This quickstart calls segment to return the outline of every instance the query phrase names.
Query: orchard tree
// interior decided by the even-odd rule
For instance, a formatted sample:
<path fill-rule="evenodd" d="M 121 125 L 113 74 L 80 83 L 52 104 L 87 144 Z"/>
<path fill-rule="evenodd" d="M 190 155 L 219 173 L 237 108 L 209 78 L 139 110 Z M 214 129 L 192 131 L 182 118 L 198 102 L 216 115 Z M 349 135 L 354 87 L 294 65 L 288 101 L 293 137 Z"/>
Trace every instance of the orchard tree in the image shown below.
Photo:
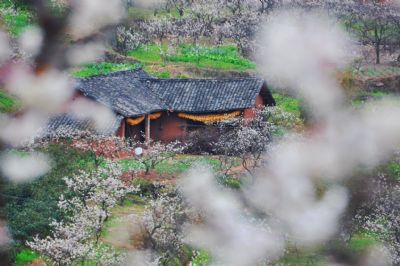
<path fill-rule="evenodd" d="M 115 49 L 119 52 L 125 54 L 130 51 L 137 49 L 140 45 L 148 43 L 150 40 L 150 36 L 147 31 L 143 28 L 139 26 L 134 27 L 130 27 L 123 25 L 121 25 L 116 28 L 115 33 Z"/>
<path fill-rule="evenodd" d="M 223 171 L 226 175 L 233 166 L 232 157 L 239 157 L 242 165 L 248 173 L 252 175 L 255 167 L 259 166 L 262 156 L 266 151 L 268 146 L 272 140 L 272 126 L 268 121 L 269 115 L 266 111 L 260 110 L 254 110 L 255 116 L 253 119 L 249 119 L 243 118 L 232 122 L 236 125 L 233 130 L 225 131 L 226 126 L 225 123 L 220 124 L 221 130 L 223 133 L 219 139 L 214 145 L 214 152 L 220 155 L 220 159 L 221 165 L 224 165 L 225 171 Z"/>
<path fill-rule="evenodd" d="M 51 224 L 53 231 L 52 235 L 45 238 L 40 238 L 36 236 L 32 241 L 28 241 L 27 245 L 34 250 L 46 256 L 56 265 L 69 265 L 77 263 L 93 263 L 103 265 L 118 265 L 122 263 L 123 257 L 120 253 L 105 245 L 100 242 L 100 237 L 106 222 L 111 213 L 111 209 L 128 193 L 136 191 L 135 187 L 127 186 L 120 179 L 121 171 L 114 163 L 108 163 L 105 168 L 99 168 L 92 172 L 82 172 L 70 178 L 64 178 L 68 188 L 68 192 L 61 196 L 58 203 L 58 206 L 64 214 L 64 221 L 53 221 Z M 69 198 L 69 194 L 75 195 Z"/>
<path fill-rule="evenodd" d="M 354 32 L 358 37 L 362 44 L 370 44 L 375 47 L 376 64 L 381 64 L 381 51 L 384 46 L 392 46 L 400 44 L 400 8 L 385 1 L 372 1 L 366 2 L 353 0 L 345 1 L 332 0 L 326 1 L 317 0 L 310 2 L 294 1 L 292 4 L 306 8 L 321 8 L 326 10 L 331 14 L 336 16 L 340 19 L 344 21 L 349 31 Z"/>
<path fill-rule="evenodd" d="M 183 17 L 185 13 L 185 10 L 192 4 L 193 0 L 166 0 L 165 5 L 165 9 L 168 10 L 175 9 L 178 13 L 180 17 Z"/>
<path fill-rule="evenodd" d="M 263 13 L 268 13 L 281 6 L 282 6 L 283 2 L 283 0 L 258 0 L 261 6 L 260 7 L 260 12 Z"/>
<path fill-rule="evenodd" d="M 144 151 L 144 154 L 140 156 L 137 160 L 145 166 L 145 174 L 147 175 L 159 164 L 169 159 L 174 157 L 178 154 L 182 153 L 186 149 L 187 145 L 177 141 L 172 142 L 164 144 L 165 143 L 151 141 L 148 149 Z"/>
<path fill-rule="evenodd" d="M 372 235 L 389 249 L 393 265 L 398 265 L 400 262 L 400 222 L 399 218 L 400 212 L 400 208 L 398 203 L 400 199 L 400 186 L 397 184 L 391 184 L 391 180 L 385 174 L 379 173 L 373 180 L 369 197 L 358 210 L 353 220 L 356 229 L 364 231 Z"/>

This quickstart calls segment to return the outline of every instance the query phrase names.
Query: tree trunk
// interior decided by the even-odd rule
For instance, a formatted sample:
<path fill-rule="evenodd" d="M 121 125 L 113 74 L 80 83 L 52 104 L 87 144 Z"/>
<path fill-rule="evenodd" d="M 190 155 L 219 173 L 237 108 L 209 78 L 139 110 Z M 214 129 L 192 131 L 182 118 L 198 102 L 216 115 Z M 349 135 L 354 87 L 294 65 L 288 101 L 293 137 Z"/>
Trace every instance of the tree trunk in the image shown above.
<path fill-rule="evenodd" d="M 376 60 L 376 64 L 380 64 L 380 50 L 381 40 L 379 36 L 378 28 L 376 26 L 374 29 L 375 45 Z"/>
<path fill-rule="evenodd" d="M 376 64 L 380 64 L 380 46 L 379 41 L 375 46 L 376 60 Z"/>

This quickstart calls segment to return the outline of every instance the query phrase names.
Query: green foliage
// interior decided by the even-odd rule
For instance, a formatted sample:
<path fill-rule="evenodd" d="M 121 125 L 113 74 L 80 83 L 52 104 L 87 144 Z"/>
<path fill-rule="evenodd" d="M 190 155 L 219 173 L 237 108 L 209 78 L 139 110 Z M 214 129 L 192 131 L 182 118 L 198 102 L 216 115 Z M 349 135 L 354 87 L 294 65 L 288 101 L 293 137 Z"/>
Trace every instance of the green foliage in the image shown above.
<path fill-rule="evenodd" d="M 144 165 L 139 161 L 135 159 L 124 159 L 120 161 L 119 160 L 119 164 L 122 169 L 124 172 L 131 171 L 140 171 L 145 169 Z"/>
<path fill-rule="evenodd" d="M 361 233 L 357 233 L 351 237 L 349 244 L 349 247 L 351 250 L 356 252 L 363 251 L 368 248 L 377 244 L 377 242 L 375 238 L 371 235 L 365 232 L 359 232 Z"/>
<path fill-rule="evenodd" d="M 39 253 L 38 255 L 36 252 L 26 249 L 24 249 L 16 255 L 15 260 L 15 265 L 20 266 L 24 266 L 27 264 L 32 262 L 39 257 Z"/>
<path fill-rule="evenodd" d="M 302 128 L 304 125 L 304 121 L 300 118 L 296 112 L 295 113 L 291 112 L 284 111 L 282 107 L 278 105 L 279 106 L 271 107 L 267 107 L 265 110 L 265 115 L 270 123 L 275 126 L 272 129 L 272 134 L 275 136 L 280 136 L 284 135 L 287 130 L 293 130 Z"/>
<path fill-rule="evenodd" d="M 296 265 L 309 266 L 320 266 L 327 265 L 323 260 L 322 258 L 316 255 L 311 255 L 305 254 L 307 255 L 301 254 L 297 254 L 293 253 L 293 254 L 286 255 L 285 257 L 281 259 L 279 264 L 278 265 Z"/>
<path fill-rule="evenodd" d="M 196 254 L 193 258 L 190 265 L 195 266 L 206 266 L 211 264 L 211 259 L 208 253 L 204 251 L 198 251 L 200 252 L 196 252 Z"/>
<path fill-rule="evenodd" d="M 400 163 L 396 162 L 390 162 L 386 167 L 386 171 L 388 175 L 388 176 L 391 180 L 400 181 Z"/>
<path fill-rule="evenodd" d="M 141 8 L 134 7 L 130 7 L 128 10 L 128 17 L 137 20 L 143 20 L 150 19 L 153 15 L 154 17 L 154 10 Z"/>
<path fill-rule="evenodd" d="M 241 57 L 240 56 L 238 51 L 235 46 L 230 46 L 212 47 L 214 48 L 207 47 L 188 45 L 180 45 L 180 50 L 178 54 L 170 56 L 167 60 L 174 62 L 181 62 L 194 63 L 199 66 L 215 68 L 226 69 L 254 69 L 255 67 L 254 63 Z"/>
<path fill-rule="evenodd" d="M 388 97 L 393 96 L 395 95 L 388 92 L 380 90 L 375 90 L 373 91 L 364 91 L 359 94 L 353 101 L 352 99 L 352 105 L 358 107 L 356 106 L 361 106 L 367 102 L 369 101 L 378 100 L 384 97 Z"/>
<path fill-rule="evenodd" d="M 163 72 L 156 72 L 152 73 L 152 75 L 158 78 L 162 78 L 167 79 L 171 77 L 171 76 L 170 72 L 166 71 L 161 71 Z"/>
<path fill-rule="evenodd" d="M 16 2 L 11 1 L 7 0 L 3 0 L 0 4 L 0 18 L 5 24 L 8 30 L 13 36 L 17 36 L 30 24 L 31 20 L 31 15 L 25 6 Z"/>
<path fill-rule="evenodd" d="M 46 175 L 30 183 L 18 184 L 10 183 L 6 184 L 3 188 L 4 197 L 8 200 L 5 209 L 5 214 L 7 218 L 9 228 L 15 244 L 16 251 L 22 247 L 26 241 L 37 235 L 44 237 L 50 233 L 51 228 L 48 223 L 52 220 L 60 220 L 63 218 L 57 206 L 58 200 L 61 194 L 65 193 L 66 185 L 62 178 L 73 174 L 80 170 L 91 170 L 101 163 L 92 152 L 84 152 L 73 148 L 68 145 L 62 144 L 52 144 L 40 151 L 47 153 L 53 161 L 53 169 Z"/>
<path fill-rule="evenodd" d="M 104 74 L 109 74 L 114 72 L 127 70 L 136 69 L 142 67 L 142 64 L 127 64 L 119 63 L 121 64 L 106 62 L 100 62 L 102 63 L 97 63 L 89 64 L 73 72 L 73 76 L 80 78 L 82 78 L 99 75 Z"/>
<path fill-rule="evenodd" d="M 297 117 L 300 117 L 301 113 L 301 109 L 300 100 L 290 96 L 281 93 L 275 92 L 274 91 L 273 96 L 274 98 L 278 107 L 282 108 L 285 112 L 291 113 Z"/>
<path fill-rule="evenodd" d="M 278 265 L 305 265 L 309 266 L 320 265 L 327 265 L 325 260 L 323 256 L 320 255 L 324 253 L 324 247 L 321 247 L 315 250 L 299 250 L 293 247 L 289 248 L 287 254 L 281 259 L 279 261 Z M 343 251 L 350 252 L 362 252 L 378 243 L 374 237 L 370 233 L 366 232 L 358 232 L 353 235 L 349 241 L 346 247 L 342 246 L 339 247 L 340 249 L 345 248 Z"/>
<path fill-rule="evenodd" d="M 400 75 L 400 67 L 392 66 L 380 66 L 373 65 L 369 66 L 366 66 L 360 69 L 359 71 L 355 72 L 355 74 L 363 78 L 378 78 L 385 77 L 396 76 Z"/>
<path fill-rule="evenodd" d="M 5 113 L 14 111 L 16 108 L 16 101 L 11 97 L 4 92 L 0 90 L 0 113 Z"/>
<path fill-rule="evenodd" d="M 245 59 L 239 55 L 239 53 L 236 47 L 231 45 L 226 46 L 214 47 L 197 46 L 188 44 L 183 44 L 178 47 L 168 55 L 162 57 L 162 53 L 166 53 L 167 49 L 166 45 L 156 45 L 148 45 L 142 46 L 135 50 L 130 52 L 129 55 L 142 62 L 151 63 L 159 63 L 165 61 L 169 62 L 182 63 L 199 67 L 229 70 L 242 70 L 255 69 L 255 64 L 249 60 Z"/>
<path fill-rule="evenodd" d="M 142 196 L 148 197 L 152 196 L 154 188 L 154 184 L 150 181 L 142 178 L 136 178 L 132 181 L 132 185 L 136 187 L 139 187 L 139 192 L 141 197 Z"/>
<path fill-rule="evenodd" d="M 218 182 L 222 185 L 228 188 L 235 189 L 240 189 L 240 188 L 242 184 L 240 179 L 234 177 L 227 175 L 229 176 L 221 176 L 218 178 Z"/>
<path fill-rule="evenodd" d="M 173 160 L 164 161 L 159 163 L 156 167 L 156 171 L 162 174 L 177 174 L 182 173 L 188 170 L 194 161 L 190 159 L 171 159 Z"/>
<path fill-rule="evenodd" d="M 166 46 L 162 47 L 158 45 L 143 45 L 141 46 L 135 50 L 128 53 L 128 55 L 133 57 L 138 60 L 142 62 L 160 62 L 161 60 L 161 54 L 160 56 L 161 49 L 165 49 L 163 48 Z"/>

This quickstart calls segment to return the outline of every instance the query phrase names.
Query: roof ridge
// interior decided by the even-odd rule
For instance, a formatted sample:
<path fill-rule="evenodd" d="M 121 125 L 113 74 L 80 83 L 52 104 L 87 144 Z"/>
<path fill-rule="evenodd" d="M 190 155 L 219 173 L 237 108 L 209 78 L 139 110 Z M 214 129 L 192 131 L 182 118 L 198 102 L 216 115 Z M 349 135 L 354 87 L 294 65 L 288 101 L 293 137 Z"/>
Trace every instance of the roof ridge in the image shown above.
<path fill-rule="evenodd" d="M 174 81 L 184 82 L 191 81 L 211 81 L 222 82 L 231 81 L 250 80 L 264 80 L 263 78 L 259 77 L 251 76 L 253 77 L 247 77 L 227 78 L 182 78 L 184 79 L 176 78 L 157 78 L 153 77 L 149 78 L 138 78 L 144 80 L 163 82 Z"/>
<path fill-rule="evenodd" d="M 109 73 L 105 74 L 101 74 L 95 75 L 88 77 L 78 78 L 78 80 L 88 80 L 93 78 L 106 77 L 111 77 L 131 72 L 139 72 L 141 71 L 146 74 L 150 76 L 151 77 L 146 71 L 145 72 L 141 66 L 140 68 L 134 69 L 122 70 Z M 140 78 L 139 76 L 138 78 Z"/>

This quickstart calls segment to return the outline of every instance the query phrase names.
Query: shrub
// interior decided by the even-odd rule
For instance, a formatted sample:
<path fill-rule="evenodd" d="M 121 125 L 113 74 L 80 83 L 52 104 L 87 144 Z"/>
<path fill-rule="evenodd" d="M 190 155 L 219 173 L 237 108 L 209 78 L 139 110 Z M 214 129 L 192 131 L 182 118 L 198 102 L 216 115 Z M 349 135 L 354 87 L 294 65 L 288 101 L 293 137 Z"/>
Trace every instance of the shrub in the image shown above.
<path fill-rule="evenodd" d="M 154 197 L 158 190 L 156 186 L 151 182 L 148 180 L 141 178 L 136 178 L 132 181 L 132 185 L 135 187 L 138 187 L 138 191 L 137 194 L 139 194 L 141 196 L 150 197 Z"/>
<path fill-rule="evenodd" d="M 386 169 L 387 171 L 388 176 L 390 179 L 399 181 L 400 179 L 400 163 L 396 162 L 392 162 L 388 164 Z"/>
<path fill-rule="evenodd" d="M 27 249 L 24 249 L 16 255 L 15 260 L 15 264 L 18 266 L 24 266 L 27 264 L 32 262 L 38 258 L 39 256 L 40 255 L 35 252 Z"/>
<path fill-rule="evenodd" d="M 11 112 L 15 110 L 16 108 L 16 103 L 15 99 L 14 99 L 2 91 L 0 91 L 0 113 Z"/>
<path fill-rule="evenodd" d="M 209 265 L 211 264 L 211 260 L 209 254 L 204 251 L 194 251 L 195 254 L 194 255 L 190 264 L 190 265 L 195 266 L 204 266 Z"/>
<path fill-rule="evenodd" d="M 208 154 L 212 154 L 214 150 L 214 146 L 215 140 L 217 140 L 220 134 L 219 129 L 216 127 L 212 127 L 210 126 L 204 127 L 200 125 L 199 127 L 189 131 L 187 138 L 189 140 L 190 144 L 188 148 L 187 152 L 191 154 L 202 154 L 206 153 Z"/>
<path fill-rule="evenodd" d="M 218 182 L 224 186 L 228 188 L 235 189 L 240 189 L 241 185 L 241 181 L 237 178 L 227 175 L 223 175 L 218 178 Z"/>

